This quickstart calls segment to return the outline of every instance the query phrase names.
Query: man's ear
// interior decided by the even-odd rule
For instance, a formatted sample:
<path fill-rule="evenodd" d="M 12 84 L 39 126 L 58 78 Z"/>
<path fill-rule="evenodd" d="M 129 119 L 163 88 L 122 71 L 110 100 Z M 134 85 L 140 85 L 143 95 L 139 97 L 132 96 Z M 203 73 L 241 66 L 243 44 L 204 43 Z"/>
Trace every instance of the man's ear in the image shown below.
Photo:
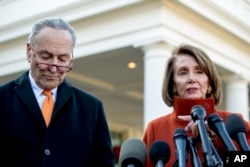
<path fill-rule="evenodd" d="M 28 62 L 30 63 L 31 62 L 31 58 L 32 52 L 31 54 L 32 50 L 32 47 L 30 43 L 27 43 L 26 46 L 26 57 Z"/>

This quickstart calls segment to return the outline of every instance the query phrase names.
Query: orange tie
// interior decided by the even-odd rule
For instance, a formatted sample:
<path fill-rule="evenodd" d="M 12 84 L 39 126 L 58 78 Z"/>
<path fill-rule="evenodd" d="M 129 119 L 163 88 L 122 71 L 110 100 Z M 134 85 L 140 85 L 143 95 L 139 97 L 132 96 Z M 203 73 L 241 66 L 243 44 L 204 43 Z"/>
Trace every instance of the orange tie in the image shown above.
<path fill-rule="evenodd" d="M 43 102 L 42 109 L 42 113 L 46 124 L 48 127 L 48 125 L 50 121 L 54 105 L 54 102 L 52 96 L 52 92 L 48 90 L 44 90 L 43 93 L 46 96 Z"/>

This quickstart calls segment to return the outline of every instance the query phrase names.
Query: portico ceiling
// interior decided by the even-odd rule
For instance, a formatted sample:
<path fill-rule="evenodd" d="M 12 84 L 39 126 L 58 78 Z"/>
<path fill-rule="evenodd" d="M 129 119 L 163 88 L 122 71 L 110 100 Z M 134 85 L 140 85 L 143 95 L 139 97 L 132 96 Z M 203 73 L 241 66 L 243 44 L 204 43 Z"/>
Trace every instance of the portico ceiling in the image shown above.
<path fill-rule="evenodd" d="M 244 53 L 250 53 L 248 37 L 246 36 L 250 34 L 246 29 L 247 25 L 243 28 L 239 25 L 229 26 L 230 31 L 223 31 L 223 25 L 219 26 L 210 19 L 205 19 L 205 13 L 198 15 L 193 7 L 188 7 L 181 1 L 177 1 L 167 0 L 163 1 L 149 0 L 118 0 L 102 1 L 90 0 L 86 1 L 81 1 L 49 11 L 45 10 L 43 11 L 39 8 L 33 16 L 22 17 L 17 14 L 13 17 L 6 8 L 4 15 L 7 19 L 3 20 L 2 24 L 7 23 L 4 25 L 0 25 L 0 44 L 2 63 L 0 69 L 0 85 L 14 78 L 29 67 L 25 57 L 25 44 L 27 40 L 27 36 L 33 22 L 38 18 L 52 15 L 55 16 L 61 16 L 72 23 L 76 28 L 78 33 L 78 43 L 75 50 L 75 57 L 73 70 L 67 74 L 67 79 L 73 84 L 82 89 L 87 91 L 101 99 L 104 105 L 108 120 L 114 130 L 117 125 L 125 129 L 128 128 L 136 129 L 143 132 L 143 115 L 144 85 L 144 54 L 143 50 L 139 45 L 158 40 L 169 43 L 174 45 L 183 39 L 198 44 L 206 50 L 213 56 L 212 59 L 216 62 L 220 75 L 224 78 L 236 74 L 242 74 L 245 79 L 250 76 L 249 70 L 249 55 Z M 134 61 L 137 65 L 135 69 L 127 69 L 127 62 Z M 221 14 L 218 8 L 211 8 L 212 3 L 209 3 L 206 9 L 215 10 Z M 200 1 L 198 4 L 206 7 L 207 1 Z M 245 31 L 237 31 L 236 35 L 232 32 L 240 29 Z M 16 21 L 11 23 L 11 16 Z M 26 14 L 33 10 L 31 7 Z M 230 24 L 235 23 L 231 19 Z M 244 38 L 240 39 L 243 34 Z"/>

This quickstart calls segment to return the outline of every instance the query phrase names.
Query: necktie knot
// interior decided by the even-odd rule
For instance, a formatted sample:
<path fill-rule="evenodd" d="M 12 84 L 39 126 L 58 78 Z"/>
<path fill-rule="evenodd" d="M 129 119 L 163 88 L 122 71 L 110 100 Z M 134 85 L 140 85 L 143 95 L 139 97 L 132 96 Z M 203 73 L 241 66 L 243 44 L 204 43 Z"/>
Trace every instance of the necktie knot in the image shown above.
<path fill-rule="evenodd" d="M 45 90 L 44 89 L 43 94 L 48 97 L 51 96 L 52 96 L 52 92 L 49 90 Z"/>

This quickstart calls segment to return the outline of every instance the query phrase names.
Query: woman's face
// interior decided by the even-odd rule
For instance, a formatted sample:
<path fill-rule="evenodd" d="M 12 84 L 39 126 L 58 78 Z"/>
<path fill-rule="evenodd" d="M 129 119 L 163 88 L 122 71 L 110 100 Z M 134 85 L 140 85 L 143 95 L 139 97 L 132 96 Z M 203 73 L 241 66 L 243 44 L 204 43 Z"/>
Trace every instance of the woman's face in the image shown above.
<path fill-rule="evenodd" d="M 197 99 L 201 99 L 206 98 L 207 88 L 208 90 L 209 84 L 209 80 L 207 74 L 203 71 L 202 71 L 194 57 L 191 56 L 187 54 L 182 54 L 177 57 L 174 68 L 174 80 L 175 88 L 179 97 L 184 98 Z"/>

